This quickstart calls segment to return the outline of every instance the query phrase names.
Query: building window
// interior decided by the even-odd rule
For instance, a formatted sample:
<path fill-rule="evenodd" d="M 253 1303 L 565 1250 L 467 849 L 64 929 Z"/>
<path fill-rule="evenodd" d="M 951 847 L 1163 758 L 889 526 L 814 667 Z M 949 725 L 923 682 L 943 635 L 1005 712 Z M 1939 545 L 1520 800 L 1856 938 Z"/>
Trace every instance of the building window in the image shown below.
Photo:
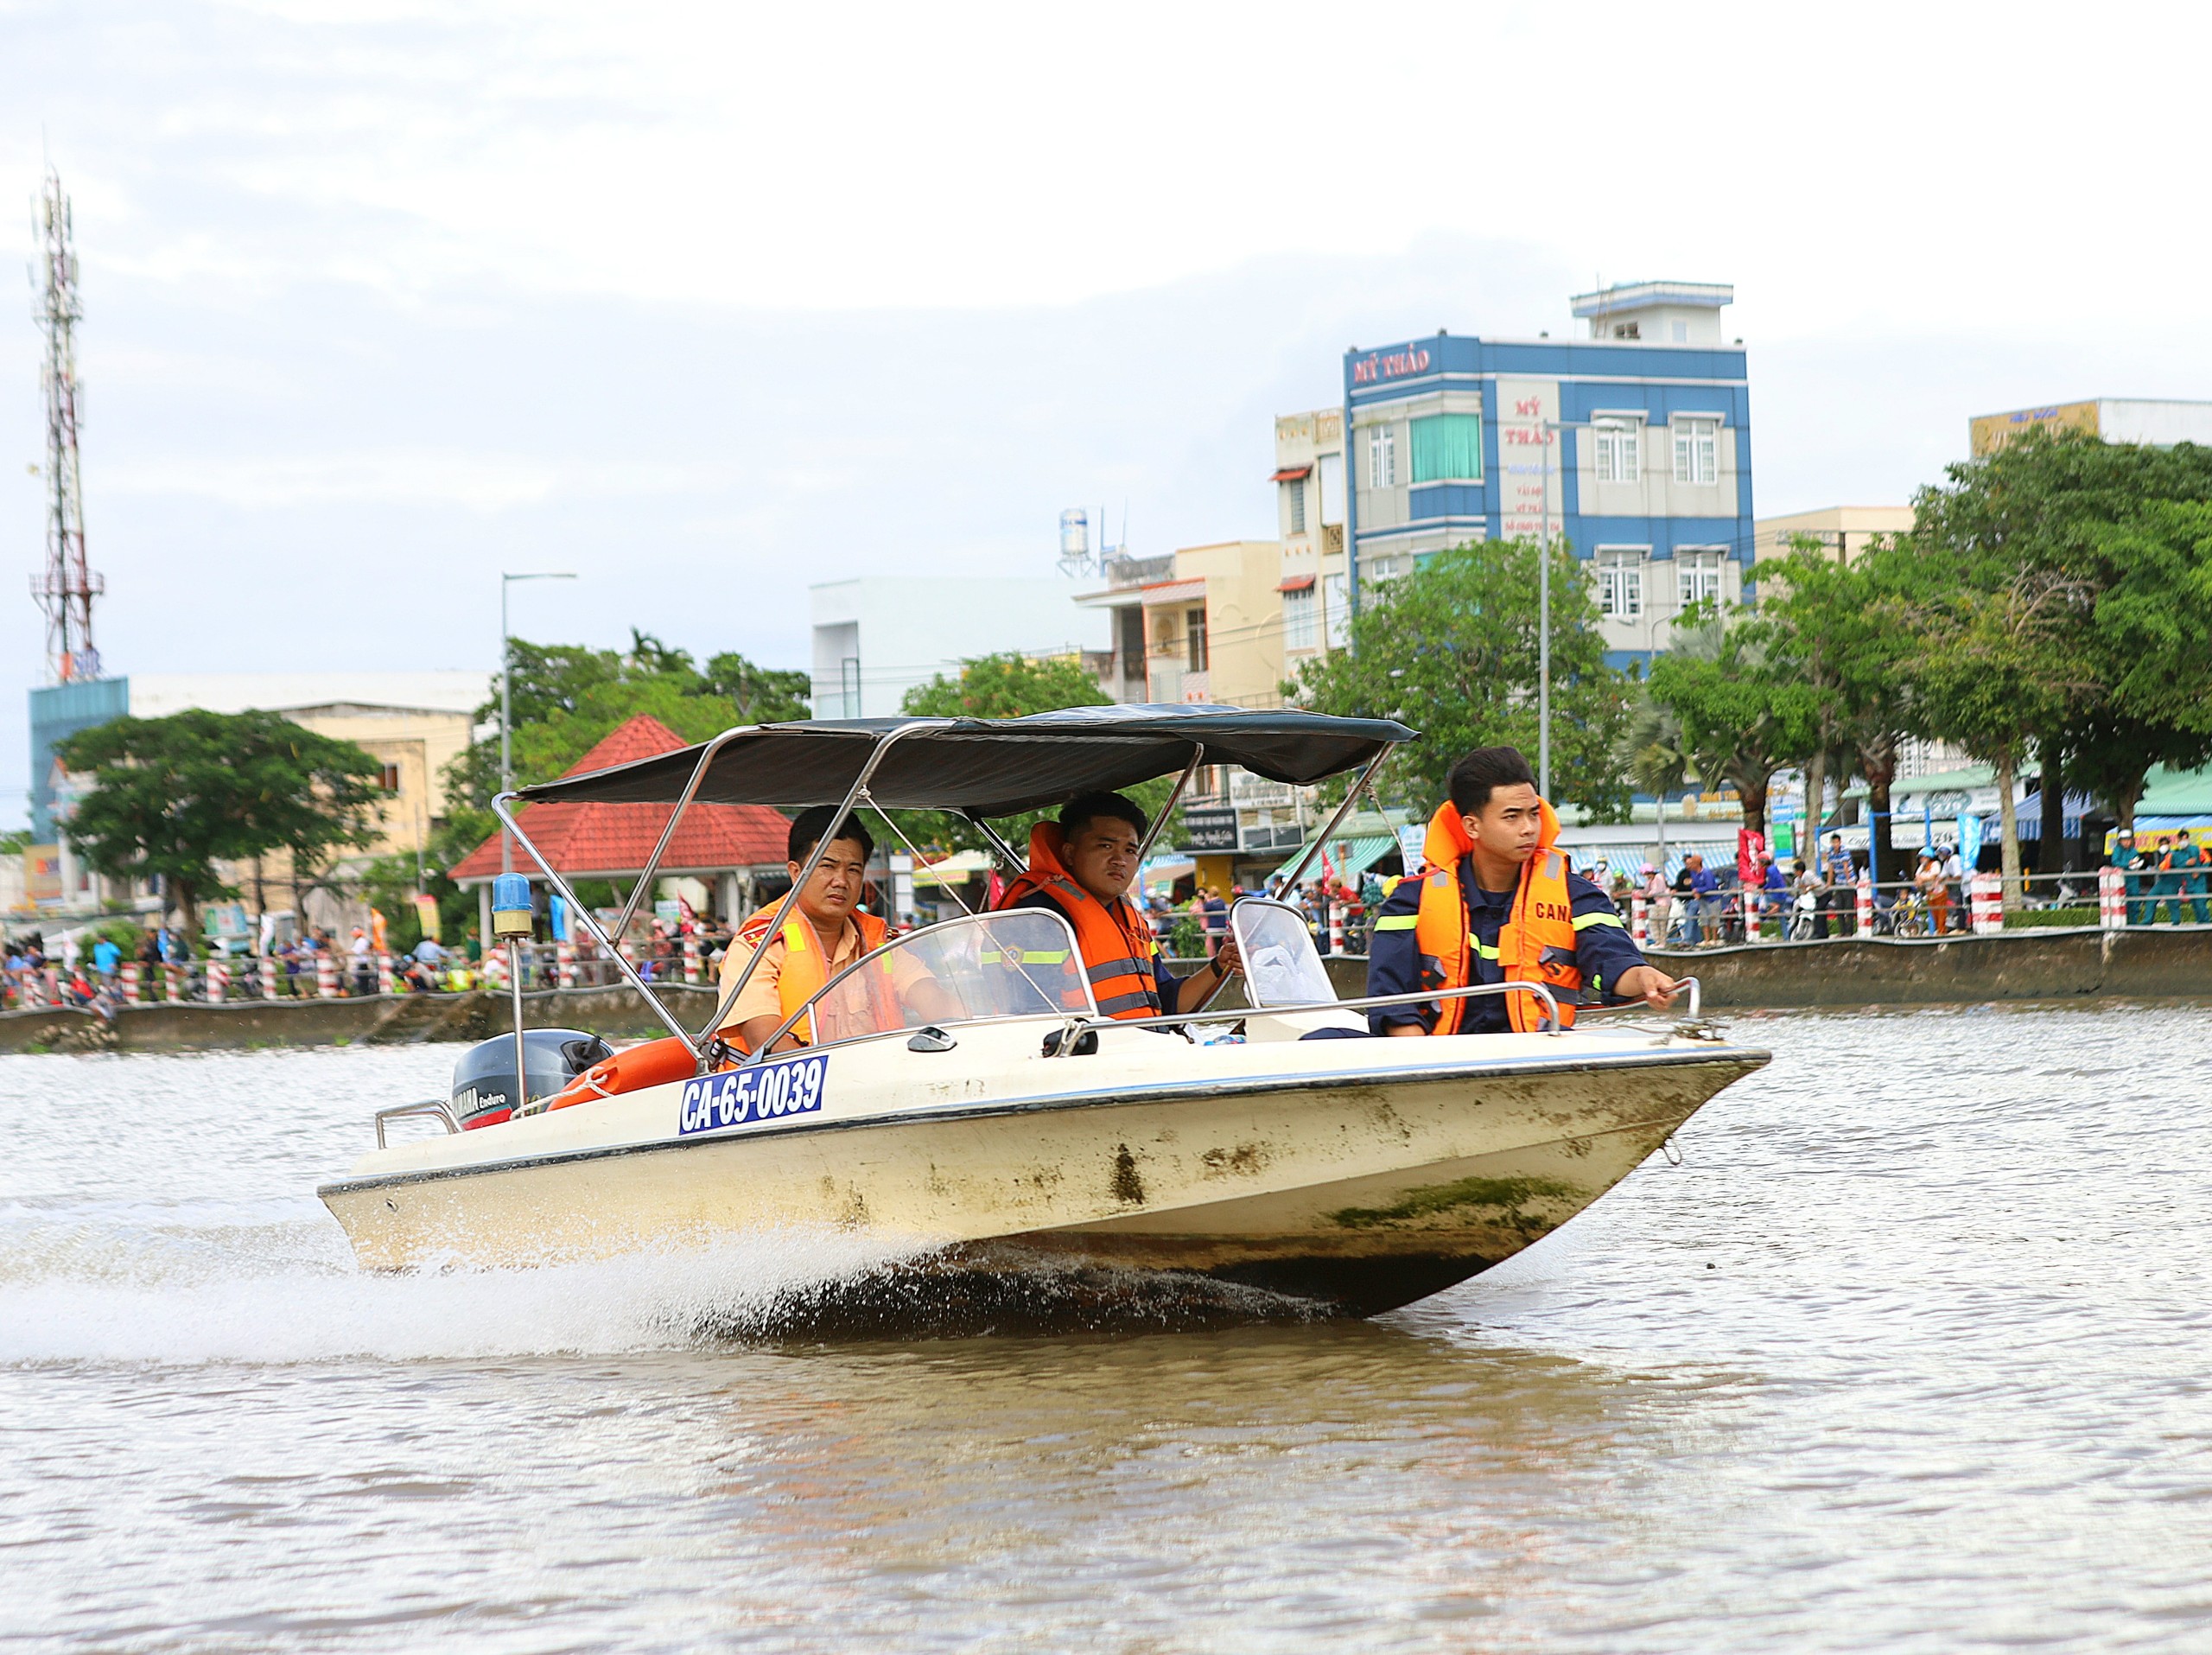
<path fill-rule="evenodd" d="M 1369 442 L 1369 458 L 1370 487 L 1375 489 L 1395 487 L 1396 482 L 1394 427 L 1385 424 L 1370 428 Z"/>
<path fill-rule="evenodd" d="M 1681 418 L 1673 422 L 1675 480 L 1678 484 L 1709 485 L 1718 481 L 1717 455 L 1719 420 L 1713 418 Z"/>
<path fill-rule="evenodd" d="M 1609 619 L 1624 621 L 1639 619 L 1643 613 L 1645 548 L 1600 548 L 1597 549 L 1596 558 L 1599 607 L 1602 614 Z"/>
<path fill-rule="evenodd" d="M 1726 553 L 1717 550 L 1680 550 L 1674 554 L 1677 576 L 1679 608 L 1686 608 L 1700 602 L 1718 602 L 1722 596 L 1721 576 Z"/>
<path fill-rule="evenodd" d="M 1315 588 L 1310 584 L 1303 589 L 1282 593 L 1283 635 L 1285 648 L 1292 650 L 1313 650 L 1319 646 L 1319 604 Z"/>
<path fill-rule="evenodd" d="M 1326 621 L 1327 646 L 1332 649 L 1344 648 L 1348 645 L 1351 609 L 1348 595 L 1348 579 L 1343 573 L 1325 576 L 1321 582 Z"/>
<path fill-rule="evenodd" d="M 1208 671 L 1206 611 L 1202 608 L 1193 608 L 1187 611 L 1185 627 L 1187 670 L 1194 673 Z"/>
<path fill-rule="evenodd" d="M 1289 534 L 1304 534 L 1306 531 L 1306 481 L 1300 478 L 1287 481 L 1283 486 L 1286 495 Z"/>
<path fill-rule="evenodd" d="M 1479 414 L 1445 414 L 1414 419 L 1410 424 L 1413 484 L 1446 481 L 1479 481 L 1483 479 L 1482 419 Z"/>
<path fill-rule="evenodd" d="M 401 786 L 400 767 L 395 763 L 387 763 L 381 766 L 379 784 L 382 790 L 387 792 L 395 793 L 400 791 Z"/>
<path fill-rule="evenodd" d="M 1640 425 L 1631 420 L 1598 422 L 1593 428 L 1596 476 L 1599 482 L 1636 483 L 1640 478 Z"/>

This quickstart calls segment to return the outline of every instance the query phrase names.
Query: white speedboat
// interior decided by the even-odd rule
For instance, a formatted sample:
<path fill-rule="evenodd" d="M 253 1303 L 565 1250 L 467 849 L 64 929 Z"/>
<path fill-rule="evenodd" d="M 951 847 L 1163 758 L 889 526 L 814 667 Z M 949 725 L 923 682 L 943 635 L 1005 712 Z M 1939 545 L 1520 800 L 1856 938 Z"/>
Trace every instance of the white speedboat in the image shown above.
<path fill-rule="evenodd" d="M 1585 1022 L 1571 1030 L 1395 1041 L 1361 1038 L 1368 1000 L 1339 1001 L 1296 911 L 1248 899 L 1230 916 L 1248 963 L 1248 1007 L 1133 1022 L 1099 1016 L 1079 971 L 1036 961 L 1080 958 L 1058 915 L 1027 910 L 960 918 L 893 939 L 960 1009 L 924 1025 L 863 987 L 874 955 L 832 978 L 809 1007 L 822 1042 L 793 1053 L 726 1063 L 694 1035 L 692 1073 L 568 1107 L 545 1109 L 542 1094 L 511 1120 L 466 1132 L 450 1104 L 404 1105 L 378 1117 L 435 1114 L 448 1133 L 378 1149 L 320 1192 L 366 1267 L 518 1266 L 646 1250 L 705 1248 L 734 1237 L 830 1227 L 881 1238 L 917 1281 L 957 1273 L 1004 1278 L 1077 1269 L 1261 1288 L 1338 1314 L 1371 1314 L 1433 1293 L 1510 1257 L 1587 1206 L 1632 1171 L 1715 1092 L 1768 1060 L 1700 1023 Z M 980 821 L 1203 763 L 1240 763 L 1276 780 L 1304 783 L 1378 759 L 1408 732 L 1395 724 L 1220 709 L 1111 707 L 1005 721 L 900 720 L 779 726 L 729 734 L 697 749 L 524 792 L 521 799 L 704 799 L 963 809 Z"/>

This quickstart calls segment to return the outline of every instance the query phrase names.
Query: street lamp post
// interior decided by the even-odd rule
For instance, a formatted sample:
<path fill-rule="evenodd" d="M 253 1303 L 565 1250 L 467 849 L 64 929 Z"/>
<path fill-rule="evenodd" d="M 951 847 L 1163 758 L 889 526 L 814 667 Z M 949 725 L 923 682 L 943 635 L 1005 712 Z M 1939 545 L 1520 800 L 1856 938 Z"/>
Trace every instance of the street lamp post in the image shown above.
<path fill-rule="evenodd" d="M 1551 798 L 1550 722 L 1549 520 L 1550 456 L 1553 439 L 1560 430 L 1556 422 L 1545 422 L 1546 439 L 1540 446 L 1542 468 L 1541 496 L 1540 505 L 1540 572 L 1539 796 L 1548 800 Z"/>
<path fill-rule="evenodd" d="M 509 589 L 514 582 L 538 580 L 575 580 L 574 573 L 558 572 L 502 573 L 501 601 L 500 792 L 510 792 L 512 786 L 511 742 L 512 709 L 511 686 L 512 674 L 511 634 L 509 624 Z M 501 833 L 501 872 L 512 872 L 512 836 L 503 826 Z"/>

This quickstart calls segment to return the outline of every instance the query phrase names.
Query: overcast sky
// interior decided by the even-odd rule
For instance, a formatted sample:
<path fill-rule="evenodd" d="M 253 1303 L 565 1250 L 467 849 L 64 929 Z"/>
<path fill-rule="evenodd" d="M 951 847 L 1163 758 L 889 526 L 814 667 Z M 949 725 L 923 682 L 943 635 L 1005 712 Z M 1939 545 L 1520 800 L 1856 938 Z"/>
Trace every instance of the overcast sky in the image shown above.
<path fill-rule="evenodd" d="M 633 623 L 690 647 L 804 665 L 808 582 L 882 570 L 1049 573 L 1060 507 L 1104 503 L 1140 553 L 1273 531 L 1271 416 L 1337 400 L 1341 350 L 1434 331 L 1566 336 L 1571 291 L 1651 277 L 1733 283 L 1725 328 L 1750 348 L 1757 511 L 1901 500 L 1963 452 L 1969 414 L 2095 394 L 2212 397 L 2212 336 L 2196 315 L 2212 244 L 2202 188 L 2202 8 L 1348 5 L 1007 7 L 130 3 L 0 1 L 0 233 L 29 259 L 31 204 L 48 159 L 73 197 L 84 272 L 85 488 L 92 561 L 109 582 L 95 626 L 112 672 L 493 665 L 499 570 L 574 569 L 581 581 L 517 590 L 518 633 L 615 644 Z M 27 292 L 0 315 L 0 566 L 25 581 L 41 562 L 38 347 Z M 27 595 L 0 602 L 0 824 L 21 820 L 27 743 L 18 691 L 39 679 L 43 623 Z"/>

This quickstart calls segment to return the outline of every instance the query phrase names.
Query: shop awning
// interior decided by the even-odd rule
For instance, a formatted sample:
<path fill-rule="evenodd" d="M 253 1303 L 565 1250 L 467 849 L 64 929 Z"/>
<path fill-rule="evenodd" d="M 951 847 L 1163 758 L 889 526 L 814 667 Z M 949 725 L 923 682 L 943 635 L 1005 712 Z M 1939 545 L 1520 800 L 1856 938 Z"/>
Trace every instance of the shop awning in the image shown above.
<path fill-rule="evenodd" d="M 1328 875 L 1342 880 L 1361 874 L 1398 847 L 1395 836 L 1374 836 L 1329 841 L 1326 849 L 1329 868 Z M 1281 864 L 1269 878 L 1287 877 L 1305 857 L 1303 849 Z M 1306 878 L 1325 877 L 1321 856 L 1315 856 L 1306 871 Z M 1345 847 L 1340 856 L 1338 847 Z"/>
<path fill-rule="evenodd" d="M 2139 821 L 2146 814 L 2193 817 L 2212 812 L 2212 768 L 2191 772 L 2173 772 L 2162 766 L 2153 767 L 2147 777 L 2144 792 L 2136 806 Z"/>
<path fill-rule="evenodd" d="M 1301 480 L 1310 474 L 1313 469 L 1312 464 L 1301 466 L 1281 468 L 1273 474 L 1271 481 L 1277 483 Z"/>
<path fill-rule="evenodd" d="M 987 875 L 993 864 L 993 859 L 988 852 L 969 849 L 913 870 L 912 878 L 916 884 L 960 883 L 979 875 Z"/>
<path fill-rule="evenodd" d="M 1166 582 L 1144 588 L 1141 594 L 1142 602 L 1147 607 L 1174 602 L 1202 602 L 1206 595 L 1206 581 L 1201 578 Z"/>
<path fill-rule="evenodd" d="M 1147 864 L 1141 869 L 1138 883 L 1142 890 L 1170 889 L 1179 879 L 1195 875 L 1196 864 L 1192 859 L 1155 861 Z"/>
<path fill-rule="evenodd" d="M 1312 574 L 1285 576 L 1279 583 L 1278 590 L 1281 592 L 1302 591 L 1310 589 L 1314 586 L 1316 576 Z"/>

